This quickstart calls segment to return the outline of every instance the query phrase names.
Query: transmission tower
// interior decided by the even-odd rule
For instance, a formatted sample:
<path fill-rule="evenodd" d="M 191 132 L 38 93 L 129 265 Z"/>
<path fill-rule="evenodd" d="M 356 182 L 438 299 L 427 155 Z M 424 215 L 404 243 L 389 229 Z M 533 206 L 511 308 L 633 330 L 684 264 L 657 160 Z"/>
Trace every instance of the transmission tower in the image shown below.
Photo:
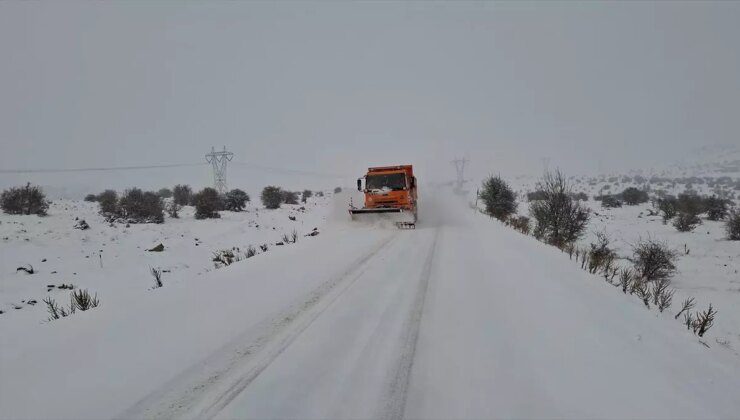
<path fill-rule="evenodd" d="M 457 178 L 455 187 L 457 190 L 461 190 L 465 181 L 464 176 L 465 164 L 470 161 L 463 157 L 460 159 L 456 158 L 451 161 L 455 166 Z"/>
<path fill-rule="evenodd" d="M 227 163 L 233 159 L 233 153 L 226 150 L 225 145 L 222 151 L 217 152 L 213 146 L 211 152 L 205 155 L 206 161 L 212 164 L 214 180 L 214 188 L 221 194 L 225 193 L 227 189 L 226 182 L 226 175 Z"/>

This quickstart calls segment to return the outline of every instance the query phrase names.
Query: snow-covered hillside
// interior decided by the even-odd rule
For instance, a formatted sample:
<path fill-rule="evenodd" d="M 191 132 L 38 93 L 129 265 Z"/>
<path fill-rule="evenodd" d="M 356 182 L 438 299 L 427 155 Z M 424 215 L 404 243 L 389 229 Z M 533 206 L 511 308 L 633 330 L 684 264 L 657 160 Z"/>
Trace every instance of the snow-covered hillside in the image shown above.
<path fill-rule="evenodd" d="M 161 225 L 105 226 L 89 205 L 60 201 L 47 219 L 3 217 L 3 297 L 10 304 L 51 295 L 64 302 L 68 291 L 46 290 L 46 283 L 69 282 L 100 294 L 101 306 L 47 323 L 40 303 L 0 315 L 0 417 L 5 418 L 369 418 L 491 418 L 495 417 L 642 418 L 731 418 L 740 411 L 734 390 L 740 389 L 740 358 L 720 345 L 707 348 L 673 320 L 650 311 L 579 268 L 560 251 L 518 233 L 470 209 L 463 198 L 440 189 L 423 197 L 418 228 L 410 231 L 346 221 L 347 194 L 309 202 L 305 213 L 292 208 L 270 211 L 255 209 L 206 222 L 184 216 Z M 273 244 L 294 228 L 301 234 L 296 244 L 269 247 L 269 251 L 215 270 L 210 252 L 224 247 Z M 149 266 L 165 267 L 164 287 L 153 289 Z M 89 231 L 71 230 L 77 212 L 93 226 Z M 33 263 L 39 274 L 14 273 L 16 264 Z M 160 254 L 143 250 L 159 243 L 166 245 Z M 306 237 L 316 226 L 321 234 Z"/>

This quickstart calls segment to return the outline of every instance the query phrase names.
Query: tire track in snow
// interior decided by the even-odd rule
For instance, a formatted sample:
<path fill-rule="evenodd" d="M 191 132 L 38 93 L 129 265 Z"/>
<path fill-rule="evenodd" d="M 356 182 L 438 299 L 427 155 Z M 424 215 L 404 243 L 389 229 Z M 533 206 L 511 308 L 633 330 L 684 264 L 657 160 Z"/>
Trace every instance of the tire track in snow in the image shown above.
<path fill-rule="evenodd" d="M 117 417 L 121 419 L 140 418 L 171 418 L 175 417 L 198 418 L 212 418 L 247 387 L 304 331 L 371 266 L 373 261 L 389 249 L 401 233 L 396 232 L 382 240 L 368 253 L 352 261 L 342 273 L 321 284 L 298 304 L 293 305 L 273 318 L 262 322 L 256 332 L 252 329 L 214 353 L 206 359 L 177 376 L 161 388 L 138 402 Z M 232 374 L 244 371 L 234 380 Z"/>
<path fill-rule="evenodd" d="M 386 419 L 402 419 L 404 415 L 409 383 L 417 346 L 422 317 L 435 255 L 440 228 L 436 228 L 430 249 L 424 262 L 413 304 L 404 329 L 404 335 L 402 351 L 395 367 L 395 374 L 391 379 L 383 403 L 383 407 L 376 417 Z"/>

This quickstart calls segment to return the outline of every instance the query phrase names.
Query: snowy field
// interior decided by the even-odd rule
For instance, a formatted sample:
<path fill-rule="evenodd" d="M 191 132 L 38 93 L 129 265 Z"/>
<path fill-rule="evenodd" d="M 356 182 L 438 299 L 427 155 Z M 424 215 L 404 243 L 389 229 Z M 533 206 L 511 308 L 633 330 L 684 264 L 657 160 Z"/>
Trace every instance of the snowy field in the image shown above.
<path fill-rule="evenodd" d="M 382 224 L 349 223 L 346 211 L 348 194 L 310 199 L 305 212 L 292 205 L 273 212 L 251 207 L 245 213 L 223 213 L 219 220 L 195 221 L 187 212 L 161 225 L 106 225 L 91 204 L 59 201 L 45 218 L 3 216 L 2 282 L 5 313 L 0 316 L 0 418 L 468 418 L 732 418 L 740 411 L 734 390 L 740 389 L 740 357 L 722 345 L 704 346 L 671 317 L 657 315 L 582 270 L 559 251 L 472 211 L 463 198 L 441 190 L 423 196 L 417 230 L 398 230 Z M 41 299 L 49 295 L 64 303 L 70 293 L 46 286 L 63 282 L 98 293 L 101 306 L 48 323 Z M 268 243 L 269 251 L 216 270 L 210 257 L 215 250 Z M 154 289 L 149 267 L 165 268 L 163 287 Z M 274 246 L 295 228 L 300 235 L 296 244 Z M 74 230 L 75 217 L 85 218 L 92 227 L 87 231 Z M 19 264 L 33 264 L 38 274 L 15 273 Z M 145 251 L 160 242 L 166 247 L 161 254 Z M 306 237 L 316 227 L 320 235 Z"/>
<path fill-rule="evenodd" d="M 682 301 L 688 297 L 695 297 L 697 309 L 704 309 L 711 303 L 719 312 L 707 343 L 716 347 L 721 347 L 737 355 L 740 350 L 740 242 L 726 240 L 725 221 L 712 221 L 702 216 L 702 223 L 691 232 L 679 232 L 670 222 L 663 224 L 661 215 L 650 215 L 657 211 L 650 202 L 632 206 L 627 205 L 617 208 L 604 208 L 594 197 L 601 194 L 617 194 L 629 187 L 644 188 L 646 184 L 633 182 L 634 175 L 616 175 L 593 177 L 574 177 L 569 180 L 574 192 L 584 192 L 590 199 L 582 203 L 592 211 L 586 234 L 579 242 L 580 247 L 586 247 L 595 242 L 597 233 L 606 233 L 611 240 L 611 246 L 617 253 L 621 266 L 630 266 L 633 246 L 643 239 L 655 239 L 664 242 L 678 253 L 677 270 L 671 284 L 676 290 L 673 307 L 668 312 L 677 312 Z M 652 198 L 658 189 L 673 196 L 689 191 L 702 195 L 710 195 L 720 192 L 716 187 L 711 187 L 703 181 L 689 186 L 662 182 L 660 186 L 649 182 Z M 519 177 L 511 180 L 512 187 L 516 189 L 519 199 L 518 214 L 529 215 L 526 193 L 536 190 L 538 179 L 533 177 Z M 665 177 L 727 176 L 740 181 L 737 173 L 719 173 L 704 165 L 693 165 L 680 170 L 679 175 L 674 172 L 661 174 Z M 722 189 L 720 193 L 730 195 L 730 202 L 740 209 L 740 192 L 730 187 Z"/>

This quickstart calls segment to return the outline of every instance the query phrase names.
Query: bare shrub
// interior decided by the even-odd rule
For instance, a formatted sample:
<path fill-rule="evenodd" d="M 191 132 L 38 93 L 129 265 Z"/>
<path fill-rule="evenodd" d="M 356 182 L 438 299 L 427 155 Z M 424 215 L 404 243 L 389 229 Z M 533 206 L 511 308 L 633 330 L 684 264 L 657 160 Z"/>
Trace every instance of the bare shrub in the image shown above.
<path fill-rule="evenodd" d="M 633 270 L 629 268 L 622 268 L 619 273 L 619 285 L 622 291 L 626 294 L 628 290 L 630 290 L 631 286 L 635 279 Z"/>
<path fill-rule="evenodd" d="M 678 210 L 678 202 L 676 198 L 672 196 L 667 196 L 657 200 L 657 205 L 658 209 L 662 214 L 663 222 L 664 224 L 675 216 Z"/>
<path fill-rule="evenodd" d="M 218 193 L 214 188 L 206 187 L 193 196 L 196 211 L 195 216 L 196 219 L 216 218 L 220 218 L 220 214 L 218 212 L 222 207 L 221 199 Z"/>
<path fill-rule="evenodd" d="M 157 268 L 154 268 L 150 267 L 150 272 L 152 276 L 154 279 L 155 284 L 154 288 L 159 288 L 163 286 L 162 275 L 162 270 Z"/>
<path fill-rule="evenodd" d="M 649 283 L 646 279 L 642 278 L 636 278 L 633 283 L 632 289 L 632 293 L 642 300 L 645 306 L 648 308 L 650 307 L 650 301 L 652 296 L 652 292 Z"/>
<path fill-rule="evenodd" d="M 727 236 L 727 239 L 736 241 L 740 239 L 740 210 L 733 210 L 730 214 L 725 224 L 725 228 Z"/>
<path fill-rule="evenodd" d="M 304 190 L 301 195 L 301 201 L 304 203 L 306 203 L 308 198 L 312 197 L 313 196 L 313 192 L 309 190 Z"/>
<path fill-rule="evenodd" d="M 494 177 L 492 176 L 484 180 L 479 196 L 485 206 L 485 210 L 487 214 L 496 218 L 504 222 L 511 214 L 515 213 L 517 208 L 516 195 L 510 187 L 507 182 L 498 176 Z"/>
<path fill-rule="evenodd" d="M 248 194 L 242 190 L 238 189 L 233 189 L 225 194 L 224 203 L 224 207 L 226 210 L 238 212 L 243 211 L 246 205 L 246 203 L 250 201 L 250 198 Z"/>
<path fill-rule="evenodd" d="M 686 312 L 685 314 L 684 312 L 684 320 L 683 322 L 687 329 L 692 329 L 694 325 L 695 321 L 693 317 L 690 312 Z"/>
<path fill-rule="evenodd" d="M 0 197 L 0 206 L 5 213 L 16 215 L 29 215 L 34 214 L 40 216 L 46 216 L 49 204 L 41 188 L 28 183 L 23 187 L 13 187 L 3 191 Z"/>
<path fill-rule="evenodd" d="M 68 315 L 68 314 L 63 308 L 59 306 L 53 298 L 48 297 L 42 301 L 47 305 L 47 310 L 49 314 L 48 321 L 55 320 Z"/>
<path fill-rule="evenodd" d="M 713 325 L 717 311 L 713 309 L 712 305 L 710 302 L 708 309 L 705 311 L 697 313 L 694 321 L 693 322 L 693 330 L 699 337 L 703 337 L 703 336 Z"/>
<path fill-rule="evenodd" d="M 173 195 L 173 191 L 168 188 L 162 188 L 157 192 L 157 196 L 158 195 L 163 199 L 171 198 Z"/>
<path fill-rule="evenodd" d="M 674 220 L 673 225 L 678 231 L 683 232 L 689 232 L 694 230 L 701 223 L 701 219 L 695 214 L 688 212 L 680 211 Z"/>
<path fill-rule="evenodd" d="M 689 313 L 691 309 L 695 306 L 695 301 L 693 297 L 688 297 L 682 304 L 682 308 L 674 317 L 674 319 L 678 319 L 681 315 L 685 313 Z"/>
<path fill-rule="evenodd" d="M 653 298 L 653 304 L 657 306 L 660 312 L 662 312 L 672 304 L 672 298 L 675 292 L 675 290 L 669 287 L 670 281 L 664 278 L 665 279 L 658 279 L 652 283 L 652 289 L 651 293 Z"/>
<path fill-rule="evenodd" d="M 288 204 L 298 204 L 298 193 L 296 192 L 283 190 L 281 191 L 282 197 L 282 199 L 283 203 Z"/>
<path fill-rule="evenodd" d="M 289 235 L 286 233 L 285 235 L 284 233 L 281 239 L 281 242 L 285 244 L 291 243 L 291 239 Z"/>
<path fill-rule="evenodd" d="M 535 201 L 530 203 L 530 211 L 536 222 L 534 232 L 535 236 L 550 244 L 561 248 L 567 244 L 574 242 L 582 236 L 589 219 L 589 213 L 580 203 L 571 199 L 569 195 L 570 189 L 563 174 L 558 171 L 554 173 L 547 172 L 537 187 L 544 192 L 544 199 Z"/>
<path fill-rule="evenodd" d="M 640 240 L 633 248 L 633 260 L 634 266 L 637 276 L 649 281 L 664 279 L 670 279 L 675 272 L 675 261 L 677 257 L 677 253 L 669 248 L 665 242 L 649 239 L 647 240 Z"/>
<path fill-rule="evenodd" d="M 170 200 L 165 206 L 165 208 L 168 214 L 171 218 L 179 218 L 179 211 L 182 207 L 173 200 Z"/>
<path fill-rule="evenodd" d="M 525 216 L 512 216 L 509 220 L 509 224 L 515 229 L 524 234 L 527 235 L 531 232 L 530 223 L 530 219 Z"/>
<path fill-rule="evenodd" d="M 278 209 L 283 201 L 283 195 L 282 191 L 279 187 L 273 186 L 268 186 L 263 189 L 261 196 L 261 200 L 266 209 Z"/>
<path fill-rule="evenodd" d="M 588 271 L 593 274 L 603 270 L 605 273 L 610 268 L 615 257 L 614 251 L 609 247 L 610 243 L 609 237 L 604 232 L 599 232 L 597 235 L 597 243 L 591 243 L 588 257 L 589 261 L 588 266 Z"/>
<path fill-rule="evenodd" d="M 173 189 L 173 198 L 174 202 L 181 206 L 190 205 L 192 201 L 192 195 L 193 195 L 191 187 L 189 185 L 177 184 Z"/>
<path fill-rule="evenodd" d="M 714 221 L 718 221 L 724 219 L 728 214 L 728 200 L 716 196 L 712 196 L 705 199 L 704 204 L 707 214 L 707 219 Z"/>
<path fill-rule="evenodd" d="M 241 257 L 237 248 L 233 248 L 231 249 L 221 250 L 214 252 L 212 260 L 216 268 L 219 268 L 230 265 L 241 260 Z"/>
<path fill-rule="evenodd" d="M 290 238 L 292 243 L 296 243 L 297 241 L 298 233 L 295 229 L 291 231 L 291 236 Z"/>
<path fill-rule="evenodd" d="M 118 196 L 116 191 L 108 189 L 104 191 L 98 195 L 98 200 L 100 211 L 100 213 L 107 216 L 114 215 L 117 213 L 118 200 Z"/>
<path fill-rule="evenodd" d="M 117 208 L 117 216 L 128 219 L 129 221 L 139 223 L 162 223 L 164 220 L 164 208 L 162 200 L 155 192 L 144 192 L 138 188 L 132 188 L 125 191 L 119 200 Z"/>
<path fill-rule="evenodd" d="M 256 255 L 257 253 L 255 246 L 249 245 L 246 250 L 245 255 L 246 258 L 250 258 Z"/>
<path fill-rule="evenodd" d="M 633 187 L 629 187 L 622 191 L 620 195 L 622 199 L 626 205 L 636 205 L 648 202 L 649 200 L 649 196 L 647 192 Z"/>
<path fill-rule="evenodd" d="M 268 251 L 268 246 L 267 244 L 264 244 L 260 245 L 260 249 L 263 253 L 264 252 Z"/>
<path fill-rule="evenodd" d="M 95 296 L 91 296 L 87 289 L 79 289 L 71 293 L 71 308 L 75 308 L 82 311 L 86 311 L 92 308 L 95 308 L 99 306 L 99 300 L 96 293 Z"/>
<path fill-rule="evenodd" d="M 607 208 L 618 208 L 622 207 L 622 201 L 619 200 L 616 196 L 612 195 L 601 196 L 601 203 L 602 207 Z"/>

